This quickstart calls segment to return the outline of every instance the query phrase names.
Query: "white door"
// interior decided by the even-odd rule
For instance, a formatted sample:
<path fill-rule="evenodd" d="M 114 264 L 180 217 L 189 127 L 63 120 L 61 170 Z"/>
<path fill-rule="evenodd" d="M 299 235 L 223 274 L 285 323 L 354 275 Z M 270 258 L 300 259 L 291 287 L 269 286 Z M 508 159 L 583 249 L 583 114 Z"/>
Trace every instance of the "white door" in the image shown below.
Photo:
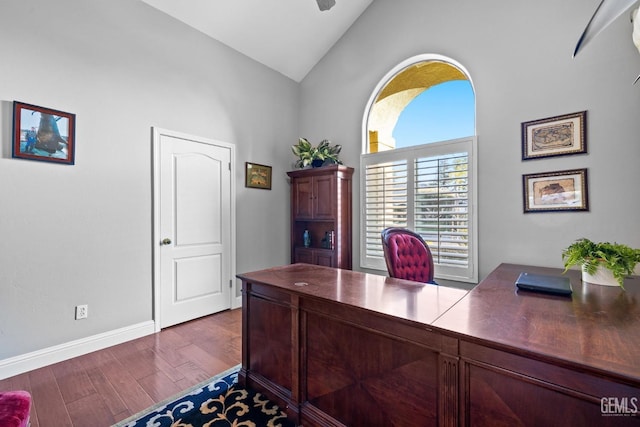
<path fill-rule="evenodd" d="M 192 136 L 154 128 L 154 194 L 155 215 L 154 237 L 155 311 L 156 329 L 162 328 L 227 309 L 231 307 L 233 277 L 232 236 L 233 211 L 232 204 L 232 167 L 233 146 Z"/>

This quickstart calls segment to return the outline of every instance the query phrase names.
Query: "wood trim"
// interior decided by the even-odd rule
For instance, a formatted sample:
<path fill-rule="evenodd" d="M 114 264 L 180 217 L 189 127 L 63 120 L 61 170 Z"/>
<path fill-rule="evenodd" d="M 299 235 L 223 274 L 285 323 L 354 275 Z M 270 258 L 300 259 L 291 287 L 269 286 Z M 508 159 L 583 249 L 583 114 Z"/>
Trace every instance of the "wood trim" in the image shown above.
<path fill-rule="evenodd" d="M 456 427 L 459 410 L 459 398 L 458 394 L 459 390 L 459 360 L 455 357 L 451 357 L 440 354 L 439 359 L 440 366 L 439 369 L 440 382 L 439 389 L 439 414 L 438 418 L 440 427 Z"/>

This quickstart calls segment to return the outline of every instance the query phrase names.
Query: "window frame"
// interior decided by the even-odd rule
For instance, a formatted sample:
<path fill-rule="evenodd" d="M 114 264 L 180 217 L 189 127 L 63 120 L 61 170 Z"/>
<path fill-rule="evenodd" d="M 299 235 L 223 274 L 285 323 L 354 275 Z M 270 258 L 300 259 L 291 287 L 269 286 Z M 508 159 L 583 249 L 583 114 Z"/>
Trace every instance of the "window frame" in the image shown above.
<path fill-rule="evenodd" d="M 464 73 L 471 85 L 472 89 L 475 93 L 473 82 L 466 69 L 458 62 L 450 58 L 436 54 L 422 54 L 407 59 L 396 66 L 383 77 L 371 94 L 363 116 L 362 127 L 362 146 L 360 160 L 360 204 L 361 208 L 360 221 L 360 268 L 387 272 L 384 259 L 373 262 L 367 258 L 366 249 L 366 182 L 366 160 L 373 157 L 395 159 L 412 151 L 420 150 L 420 157 L 431 157 L 439 155 L 445 147 L 449 147 L 453 144 L 467 143 L 469 156 L 469 213 L 470 217 L 469 228 L 469 268 L 461 269 L 444 268 L 440 265 L 435 264 L 435 278 L 464 282 L 477 283 L 478 279 L 478 220 L 477 197 L 477 133 L 468 137 L 447 141 L 434 142 L 426 144 L 375 153 L 369 153 L 369 116 L 379 94 L 393 78 L 407 68 L 418 63 L 437 61 L 447 63 L 457 68 Z M 414 186 L 413 179 L 406 186 Z M 475 105 L 477 102 L 474 96 L 474 114 L 476 111 Z M 395 152 L 399 156 L 392 156 Z M 413 175 L 413 171 L 407 173 Z M 407 214 L 412 217 L 412 213 Z"/>
<path fill-rule="evenodd" d="M 406 160 L 407 166 L 407 227 L 412 229 L 416 221 L 413 217 L 415 199 L 414 195 L 415 185 L 415 180 L 413 168 L 416 159 L 428 157 L 437 157 L 455 153 L 466 152 L 468 156 L 468 189 L 467 193 L 468 201 L 469 228 L 468 263 L 467 267 L 455 267 L 451 265 L 435 263 L 435 277 L 441 279 L 476 283 L 478 279 L 477 264 L 478 260 L 477 241 L 477 221 L 477 158 L 476 153 L 477 139 L 476 135 L 468 137 L 420 145 L 375 153 L 362 154 L 360 158 L 360 204 L 361 208 L 360 225 L 360 267 L 372 270 L 386 271 L 386 265 L 383 258 L 367 256 L 367 238 L 366 203 L 367 165 L 372 164 Z"/>

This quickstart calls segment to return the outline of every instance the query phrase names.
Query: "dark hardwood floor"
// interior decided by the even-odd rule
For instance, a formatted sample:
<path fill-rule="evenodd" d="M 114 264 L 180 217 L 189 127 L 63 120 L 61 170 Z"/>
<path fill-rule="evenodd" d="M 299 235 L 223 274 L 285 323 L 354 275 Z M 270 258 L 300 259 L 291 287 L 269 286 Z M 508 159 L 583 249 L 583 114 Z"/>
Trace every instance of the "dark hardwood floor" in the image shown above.
<path fill-rule="evenodd" d="M 31 427 L 61 427 L 65 426 L 84 427 L 99 427 L 111 425 L 240 363 L 241 359 L 241 308 L 219 313 L 162 330 L 155 334 L 22 374 L 0 381 L 0 390 L 28 390 L 32 395 Z"/>

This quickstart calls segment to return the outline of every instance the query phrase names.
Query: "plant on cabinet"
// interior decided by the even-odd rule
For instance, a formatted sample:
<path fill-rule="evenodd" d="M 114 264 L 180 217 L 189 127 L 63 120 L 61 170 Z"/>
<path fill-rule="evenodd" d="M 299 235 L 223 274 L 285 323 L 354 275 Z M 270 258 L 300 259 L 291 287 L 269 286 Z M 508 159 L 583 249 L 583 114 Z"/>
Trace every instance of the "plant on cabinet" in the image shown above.
<path fill-rule="evenodd" d="M 296 162 L 296 167 L 303 168 L 310 166 L 317 167 L 329 164 L 342 164 L 338 157 L 341 150 L 341 145 L 331 145 L 330 141 L 326 139 L 320 142 L 316 148 L 305 138 L 299 138 L 298 144 L 292 146 L 292 153 L 299 158 Z"/>

